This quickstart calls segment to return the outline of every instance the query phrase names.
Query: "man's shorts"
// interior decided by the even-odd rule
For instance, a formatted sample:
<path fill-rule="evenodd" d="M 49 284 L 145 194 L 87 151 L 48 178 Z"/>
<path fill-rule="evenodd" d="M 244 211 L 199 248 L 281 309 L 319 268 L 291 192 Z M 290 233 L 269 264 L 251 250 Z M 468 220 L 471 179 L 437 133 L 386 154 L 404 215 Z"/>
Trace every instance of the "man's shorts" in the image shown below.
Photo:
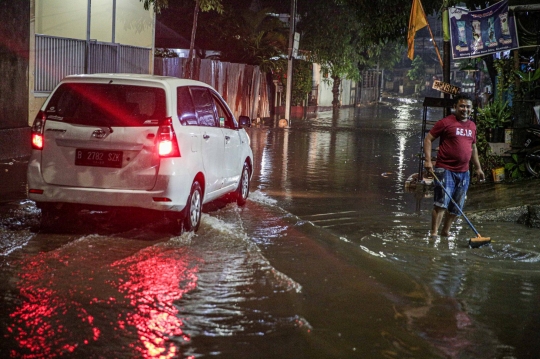
<path fill-rule="evenodd" d="M 470 181 L 470 176 L 469 171 L 463 172 L 454 172 L 441 168 L 434 167 L 435 174 L 446 190 L 460 207 L 462 210 L 464 204 Z M 450 214 L 460 215 L 460 212 L 453 203 L 437 181 L 434 181 L 435 184 L 434 189 L 434 205 L 442 208 L 446 208 Z"/>

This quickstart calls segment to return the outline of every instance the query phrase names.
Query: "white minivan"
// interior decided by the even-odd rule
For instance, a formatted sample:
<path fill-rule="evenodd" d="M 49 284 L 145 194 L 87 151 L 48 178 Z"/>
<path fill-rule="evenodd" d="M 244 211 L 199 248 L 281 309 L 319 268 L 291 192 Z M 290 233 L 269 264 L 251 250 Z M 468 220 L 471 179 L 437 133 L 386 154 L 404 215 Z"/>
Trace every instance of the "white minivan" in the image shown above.
<path fill-rule="evenodd" d="M 95 209 L 136 208 L 160 211 L 177 219 L 178 224 L 187 230 L 196 231 L 200 224 L 202 205 L 225 195 L 233 194 L 238 204 L 243 205 L 248 197 L 250 181 L 253 170 L 253 157 L 249 137 L 244 128 L 250 126 L 250 117 L 241 116 L 236 120 L 223 98 L 210 86 L 202 82 L 171 77 L 135 74 L 94 74 L 67 76 L 53 91 L 40 110 L 32 126 L 32 152 L 28 167 L 28 196 L 42 211 L 42 225 L 49 225 L 64 214 L 80 209 Z"/>

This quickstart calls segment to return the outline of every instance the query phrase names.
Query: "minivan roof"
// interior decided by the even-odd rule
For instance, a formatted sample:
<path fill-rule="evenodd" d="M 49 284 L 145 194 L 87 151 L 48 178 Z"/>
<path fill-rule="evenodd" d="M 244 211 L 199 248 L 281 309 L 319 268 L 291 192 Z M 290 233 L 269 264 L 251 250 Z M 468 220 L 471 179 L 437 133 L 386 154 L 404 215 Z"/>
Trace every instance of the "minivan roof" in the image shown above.
<path fill-rule="evenodd" d="M 170 86 L 200 86 L 212 88 L 212 86 L 200 81 L 188 79 L 183 79 L 170 76 L 161 76 L 146 74 L 122 73 L 97 73 L 95 74 L 86 74 L 68 75 L 62 80 L 63 82 L 68 81 L 84 82 L 84 80 L 113 80 L 145 82 L 158 82 L 166 84 Z"/>

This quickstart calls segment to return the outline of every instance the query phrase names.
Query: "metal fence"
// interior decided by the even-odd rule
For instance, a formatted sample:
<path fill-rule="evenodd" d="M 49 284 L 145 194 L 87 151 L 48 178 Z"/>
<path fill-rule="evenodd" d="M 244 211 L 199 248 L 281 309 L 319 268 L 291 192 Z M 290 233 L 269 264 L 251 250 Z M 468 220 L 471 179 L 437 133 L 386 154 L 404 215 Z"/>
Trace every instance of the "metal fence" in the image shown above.
<path fill-rule="evenodd" d="M 204 82 L 214 87 L 223 97 L 227 102 L 236 117 L 240 115 L 246 115 L 252 118 L 270 117 L 269 94 L 265 73 L 261 72 L 258 66 L 254 66 L 242 64 L 223 62 L 212 60 L 195 58 L 194 63 L 193 79 Z M 154 74 L 158 75 L 171 76 L 182 78 L 183 70 L 187 60 L 186 58 L 155 58 L 154 63 Z"/>
<path fill-rule="evenodd" d="M 150 64 L 151 48 L 131 46 L 114 43 L 91 41 L 87 44 L 85 40 L 73 39 L 36 34 L 35 54 L 36 55 L 34 89 L 35 93 L 49 93 L 66 75 L 88 73 L 150 73 Z"/>

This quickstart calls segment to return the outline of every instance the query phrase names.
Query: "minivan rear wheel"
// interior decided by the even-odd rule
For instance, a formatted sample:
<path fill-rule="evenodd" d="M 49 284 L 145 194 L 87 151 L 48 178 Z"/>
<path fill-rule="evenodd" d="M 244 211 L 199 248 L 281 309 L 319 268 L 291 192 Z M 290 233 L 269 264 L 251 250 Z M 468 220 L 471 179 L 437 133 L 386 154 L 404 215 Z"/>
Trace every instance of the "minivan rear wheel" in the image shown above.
<path fill-rule="evenodd" d="M 57 230 L 59 225 L 66 226 L 68 218 L 68 212 L 65 210 L 56 208 L 54 204 L 45 203 L 37 204 L 41 211 L 40 230 L 47 231 L 53 231 Z"/>
<path fill-rule="evenodd" d="M 250 172 L 249 167 L 247 163 L 244 163 L 244 164 L 240 180 L 239 185 L 236 191 L 236 199 L 237 203 L 239 206 L 243 206 L 246 202 L 249 194 L 250 178 Z"/>
<path fill-rule="evenodd" d="M 191 231 L 196 232 L 200 225 L 202 210 L 202 190 L 200 185 L 198 181 L 195 181 L 192 185 L 191 191 L 188 200 L 186 207 L 185 227 L 186 231 Z"/>

